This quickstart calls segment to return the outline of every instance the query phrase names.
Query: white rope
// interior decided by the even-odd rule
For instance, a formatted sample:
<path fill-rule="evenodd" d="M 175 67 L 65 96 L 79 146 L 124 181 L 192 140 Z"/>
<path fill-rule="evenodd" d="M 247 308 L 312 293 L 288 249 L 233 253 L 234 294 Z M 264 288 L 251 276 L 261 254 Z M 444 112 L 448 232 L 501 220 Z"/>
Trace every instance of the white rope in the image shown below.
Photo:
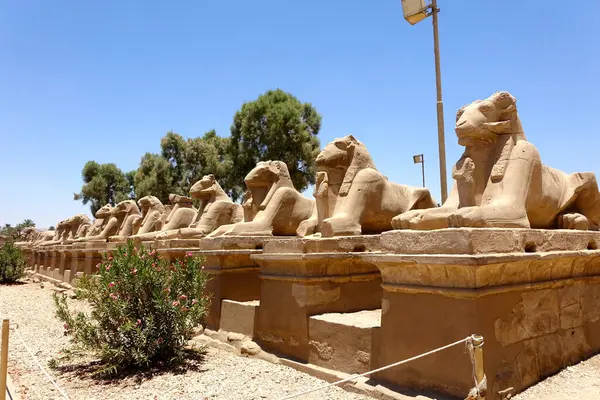
<path fill-rule="evenodd" d="M 315 388 L 284 397 L 278 400 L 286 400 L 295 398 L 307 394 L 318 391 L 356 379 L 362 377 L 366 376 L 410 362 L 435 353 L 457 345 L 463 343 L 465 343 L 471 340 L 471 336 L 470 336 L 444 346 L 416 356 L 373 370 L 360 374 L 353 375 L 347 378 L 331 383 Z"/>
<path fill-rule="evenodd" d="M 37 358 L 30 349 L 27 345 L 20 332 L 17 324 L 12 331 L 16 332 L 23 345 L 31 357 L 40 369 L 45 375 L 48 379 L 59 392 L 65 400 L 69 400 L 68 396 L 52 377 L 44 368 Z"/>

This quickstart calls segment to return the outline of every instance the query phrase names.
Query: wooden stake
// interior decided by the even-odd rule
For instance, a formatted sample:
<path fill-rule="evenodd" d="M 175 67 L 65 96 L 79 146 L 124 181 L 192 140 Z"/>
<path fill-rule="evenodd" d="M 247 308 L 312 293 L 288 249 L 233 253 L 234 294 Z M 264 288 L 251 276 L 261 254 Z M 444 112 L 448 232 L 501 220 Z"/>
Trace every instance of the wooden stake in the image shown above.
<path fill-rule="evenodd" d="M 9 327 L 9 320 L 5 318 L 2 322 L 2 330 L 0 354 L 0 400 L 5 400 L 7 391 L 7 365 L 8 361 Z"/>
<path fill-rule="evenodd" d="M 476 335 L 472 335 L 473 351 L 474 360 L 475 368 L 475 375 L 477 382 L 478 387 L 485 378 L 483 356 L 483 347 L 484 341 L 482 336 Z M 481 393 L 479 399 L 485 400 L 485 392 Z"/>

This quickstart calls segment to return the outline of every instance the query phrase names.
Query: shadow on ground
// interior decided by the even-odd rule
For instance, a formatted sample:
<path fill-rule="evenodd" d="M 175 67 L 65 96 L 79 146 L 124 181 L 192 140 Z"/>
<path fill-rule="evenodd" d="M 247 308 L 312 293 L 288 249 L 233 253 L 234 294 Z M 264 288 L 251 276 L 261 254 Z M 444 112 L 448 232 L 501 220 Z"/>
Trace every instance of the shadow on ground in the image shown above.
<path fill-rule="evenodd" d="M 72 362 L 59 365 L 52 368 L 60 374 L 69 374 L 81 379 L 88 379 L 93 380 L 97 383 L 109 384 L 116 383 L 124 379 L 131 378 L 137 383 L 147 380 L 154 378 L 153 377 L 167 374 L 180 375 L 190 372 L 204 372 L 208 370 L 201 368 L 206 357 L 206 349 L 186 349 L 184 362 L 174 364 L 166 364 L 162 362 L 158 362 L 147 369 L 130 368 L 121 370 L 115 375 L 108 375 L 102 372 L 107 365 L 98 360 L 81 362 Z"/>

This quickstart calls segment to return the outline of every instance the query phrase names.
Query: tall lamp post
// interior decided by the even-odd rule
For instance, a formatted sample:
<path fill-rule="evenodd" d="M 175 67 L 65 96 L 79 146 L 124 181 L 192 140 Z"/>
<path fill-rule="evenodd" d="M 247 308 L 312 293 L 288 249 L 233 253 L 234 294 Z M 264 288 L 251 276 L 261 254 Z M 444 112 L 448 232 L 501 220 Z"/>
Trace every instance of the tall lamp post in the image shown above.
<path fill-rule="evenodd" d="M 413 160 L 415 164 L 419 164 L 419 162 L 422 166 L 422 177 L 423 187 L 425 187 L 425 183 L 424 164 L 424 154 L 413 155 Z"/>
<path fill-rule="evenodd" d="M 439 47 L 438 20 L 439 9 L 437 7 L 437 0 L 431 0 L 431 5 L 426 5 L 425 0 L 401 0 L 405 19 L 412 25 L 416 24 L 431 15 L 433 24 L 434 49 L 436 80 L 437 105 L 438 144 L 440 169 L 440 184 L 442 204 L 446 201 L 447 195 L 447 190 L 445 142 L 442 93 L 440 64 Z"/>

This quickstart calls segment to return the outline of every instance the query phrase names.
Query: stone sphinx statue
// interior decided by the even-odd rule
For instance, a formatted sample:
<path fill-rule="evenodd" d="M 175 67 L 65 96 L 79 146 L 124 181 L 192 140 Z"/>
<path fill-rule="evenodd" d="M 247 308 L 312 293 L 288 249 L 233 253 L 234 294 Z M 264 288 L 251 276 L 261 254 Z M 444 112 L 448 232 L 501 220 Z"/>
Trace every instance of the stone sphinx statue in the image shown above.
<path fill-rule="evenodd" d="M 38 245 L 42 246 L 50 246 L 62 244 L 68 237 L 70 229 L 70 224 L 68 219 L 59 222 L 56 226 L 53 236 L 50 240 L 45 240 Z"/>
<path fill-rule="evenodd" d="M 123 241 L 133 234 L 137 227 L 138 229 L 142 218 L 142 214 L 137 204 L 134 200 L 126 200 L 118 203 L 114 208 L 112 214 L 112 218 L 116 218 L 119 224 L 116 235 L 109 237 L 108 241 L 113 242 L 118 242 Z"/>
<path fill-rule="evenodd" d="M 63 242 L 63 244 L 70 244 L 74 242 L 78 238 L 85 237 L 91 225 L 91 222 L 88 216 L 84 214 L 77 214 L 67 220 L 68 228 L 67 236 Z"/>
<path fill-rule="evenodd" d="M 136 221 L 140 221 L 134 227 L 134 235 L 140 234 L 144 234 L 161 230 L 163 225 L 163 218 L 166 218 L 165 211 L 165 207 L 157 197 L 153 196 L 145 196 L 138 200 L 138 205 L 142 213 L 142 218 Z"/>
<path fill-rule="evenodd" d="M 392 229 L 391 221 L 393 217 L 408 210 L 436 207 L 428 189 L 418 188 L 392 183 L 376 169 L 371 157 L 363 143 L 349 135 L 336 139 L 325 147 L 316 160 L 317 173 L 314 194 L 317 206 L 312 216 L 300 224 L 297 232 L 299 236 L 303 236 L 320 233 L 322 237 L 329 237 L 347 235 L 375 234 Z"/>
<path fill-rule="evenodd" d="M 51 230 L 47 230 L 45 231 L 41 231 L 36 233 L 32 241 L 33 246 L 37 246 L 41 245 L 46 242 L 49 241 L 53 240 L 55 233 L 56 232 Z"/>
<path fill-rule="evenodd" d="M 193 198 L 201 200 L 201 206 L 196 216 L 189 226 L 176 229 L 167 229 L 154 235 L 153 238 L 160 239 L 185 238 L 201 238 L 213 231 L 221 225 L 235 223 L 243 220 L 243 215 L 242 207 L 231 200 L 220 186 L 214 175 L 210 174 L 205 176 L 190 188 L 190 194 Z"/>
<path fill-rule="evenodd" d="M 459 144 L 465 147 L 465 151 L 453 169 L 454 186 L 446 202 L 438 209 L 412 211 L 398 215 L 392 222 L 395 229 L 437 229 L 451 227 L 474 227 L 587 229 L 591 227 L 597 227 L 600 222 L 600 197 L 595 176 L 592 172 L 568 174 L 542 164 L 538 151 L 525 137 L 517 110 L 516 99 L 507 92 L 498 92 L 484 100 L 478 100 L 461 108 L 457 113 L 455 129 Z"/>
<path fill-rule="evenodd" d="M 280 161 L 265 161 L 258 163 L 254 169 L 248 173 L 245 179 L 245 183 L 251 193 L 252 203 L 246 204 L 248 216 L 252 216 L 253 210 L 257 210 L 252 220 L 222 226 L 209 235 L 209 237 L 224 235 L 239 235 L 260 236 L 264 235 L 283 236 L 294 236 L 300 222 L 312 216 L 314 206 L 314 201 L 301 195 L 294 187 L 286 164 Z"/>
<path fill-rule="evenodd" d="M 137 218 L 141 218 L 141 214 L 134 200 L 126 200 L 119 203 L 114 207 L 108 204 L 99 209 L 96 213 L 96 221 L 89 230 L 87 236 L 76 239 L 75 242 L 102 241 L 106 241 L 113 236 L 119 236 L 126 237 L 130 235 Z"/>
<path fill-rule="evenodd" d="M 157 221 L 155 226 L 160 228 L 153 231 L 141 232 L 131 236 L 130 238 L 139 241 L 147 241 L 156 239 L 157 236 L 167 231 L 176 231 L 181 228 L 189 227 L 194 221 L 198 213 L 192 203 L 193 199 L 189 197 L 175 194 L 169 194 L 169 201 L 172 203 L 172 207 L 165 206 L 160 218 L 160 221 Z"/>

